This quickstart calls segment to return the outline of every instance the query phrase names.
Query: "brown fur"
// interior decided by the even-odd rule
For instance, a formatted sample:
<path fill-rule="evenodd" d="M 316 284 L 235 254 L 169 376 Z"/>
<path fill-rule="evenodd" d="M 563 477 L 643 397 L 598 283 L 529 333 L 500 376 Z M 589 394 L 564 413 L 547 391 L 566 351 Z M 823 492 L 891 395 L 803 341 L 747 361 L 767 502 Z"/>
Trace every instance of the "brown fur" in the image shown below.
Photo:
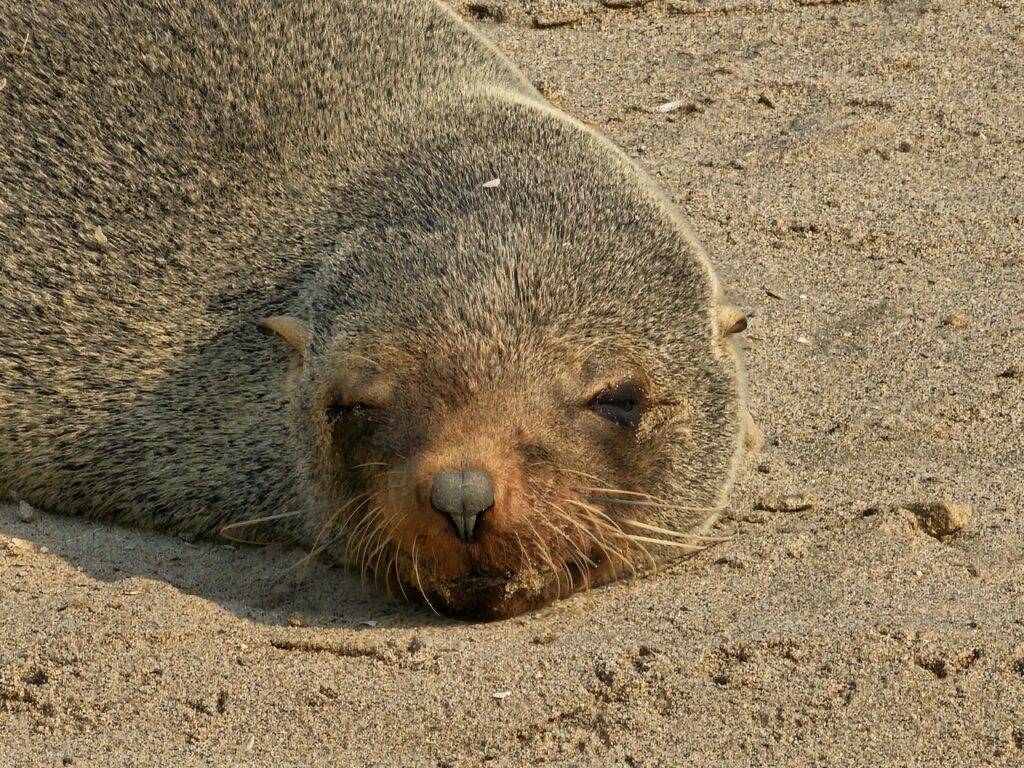
<path fill-rule="evenodd" d="M 40 0 L 8 7 L 0 34 L 2 76 L 9 80 L 0 100 L 0 489 L 57 511 L 210 534 L 223 530 L 291 538 L 441 609 L 467 615 L 508 616 L 702 543 L 688 533 L 715 517 L 727 499 L 746 428 L 741 370 L 731 336 L 744 322 L 721 303 L 719 286 L 692 231 L 653 183 L 610 143 L 550 106 L 508 61 L 445 8 L 429 0 L 323 0 L 278 4 L 252 0 L 112 0 L 71 3 Z M 432 474 L 452 465 L 484 467 L 493 475 L 497 500 L 474 540 L 464 545 L 428 500 Z M 588 407 L 596 393 L 627 378 L 642 390 L 644 415 L 635 431 L 612 425 Z"/>

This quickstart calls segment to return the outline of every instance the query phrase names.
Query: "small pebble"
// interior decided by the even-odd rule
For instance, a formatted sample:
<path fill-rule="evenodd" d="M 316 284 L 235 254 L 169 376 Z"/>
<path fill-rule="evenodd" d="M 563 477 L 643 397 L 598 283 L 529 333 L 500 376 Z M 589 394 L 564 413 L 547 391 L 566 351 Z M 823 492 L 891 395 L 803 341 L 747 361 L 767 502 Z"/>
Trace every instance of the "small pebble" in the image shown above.
<path fill-rule="evenodd" d="M 776 102 L 772 94 L 766 91 L 761 93 L 758 98 L 758 103 L 763 105 L 769 108 L 774 109 L 776 105 Z"/>
<path fill-rule="evenodd" d="M 676 111 L 682 109 L 689 114 L 700 113 L 704 112 L 704 107 L 697 102 L 689 102 L 674 100 L 662 104 L 656 107 L 656 111 L 665 114 L 671 113 Z"/>
<path fill-rule="evenodd" d="M 1024 380 L 1024 366 L 1012 365 L 997 375 L 1000 378 L 1007 378 L 1017 380 Z"/>
<path fill-rule="evenodd" d="M 792 559 L 801 559 L 805 557 L 807 553 L 807 546 L 805 542 L 802 541 L 788 542 L 785 547 L 786 556 Z"/>
<path fill-rule="evenodd" d="M 759 499 L 754 508 L 772 512 L 795 512 L 808 510 L 813 508 L 817 504 L 816 500 L 803 495 L 795 494 L 792 494 L 781 497 L 777 496 L 766 496 Z"/>
<path fill-rule="evenodd" d="M 731 553 L 719 557 L 715 562 L 716 564 L 723 565 L 735 570 L 746 570 L 753 562 L 752 558 L 736 553 Z"/>
<path fill-rule="evenodd" d="M 499 187 L 501 182 L 499 178 L 494 178 L 490 180 L 483 183 L 482 186 L 484 188 L 490 189 Z"/>
<path fill-rule="evenodd" d="M 33 553 L 33 547 L 31 543 L 25 540 L 17 538 L 11 538 L 5 541 L 7 553 L 11 556 L 17 557 L 27 555 Z"/>
<path fill-rule="evenodd" d="M 504 22 L 507 18 L 507 13 L 505 7 L 500 2 L 472 2 L 467 6 L 467 10 L 475 17 L 481 19 L 490 19 L 499 23 Z"/>
<path fill-rule="evenodd" d="M 919 525 L 925 533 L 937 538 L 942 538 L 959 532 L 971 518 L 973 511 L 970 505 L 964 504 L 959 504 L 946 500 L 935 502 L 915 502 L 903 505 L 916 516 Z"/>
<path fill-rule="evenodd" d="M 898 145 L 898 150 L 901 152 L 906 153 L 910 152 L 913 148 L 912 143 L 906 140 L 902 140 Z"/>
<path fill-rule="evenodd" d="M 970 575 L 974 577 L 980 577 L 981 573 L 980 567 L 972 563 L 967 565 L 967 570 Z"/>
<path fill-rule="evenodd" d="M 970 326 L 970 318 L 962 313 L 954 313 L 945 320 L 944 325 L 957 330 L 964 329 Z"/>
<path fill-rule="evenodd" d="M 582 13 L 578 10 L 550 11 L 536 14 L 533 18 L 533 24 L 536 29 L 551 29 L 571 24 L 582 18 Z"/>
<path fill-rule="evenodd" d="M 20 521 L 26 523 L 33 523 L 37 518 L 37 512 L 27 501 L 21 500 L 17 508 L 15 514 Z"/>
<path fill-rule="evenodd" d="M 509 690 L 505 690 L 503 691 L 499 691 L 492 694 L 492 698 L 499 700 L 503 700 L 511 696 L 513 691 Z"/>

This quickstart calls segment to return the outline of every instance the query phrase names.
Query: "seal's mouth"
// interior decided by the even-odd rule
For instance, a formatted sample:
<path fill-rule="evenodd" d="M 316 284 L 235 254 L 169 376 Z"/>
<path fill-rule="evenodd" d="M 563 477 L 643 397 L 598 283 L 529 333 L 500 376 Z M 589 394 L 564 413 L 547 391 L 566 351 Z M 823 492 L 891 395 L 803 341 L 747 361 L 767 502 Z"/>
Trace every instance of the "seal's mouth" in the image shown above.
<path fill-rule="evenodd" d="M 572 589 L 567 589 L 536 573 L 476 573 L 444 581 L 421 593 L 423 601 L 436 610 L 460 618 L 482 620 L 495 620 L 509 618 L 540 607 L 553 601 Z"/>

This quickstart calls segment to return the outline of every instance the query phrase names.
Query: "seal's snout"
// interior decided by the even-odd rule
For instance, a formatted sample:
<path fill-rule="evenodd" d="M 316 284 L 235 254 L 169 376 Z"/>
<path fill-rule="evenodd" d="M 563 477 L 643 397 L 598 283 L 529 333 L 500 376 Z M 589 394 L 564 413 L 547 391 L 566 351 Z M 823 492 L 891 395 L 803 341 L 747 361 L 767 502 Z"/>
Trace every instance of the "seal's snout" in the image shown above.
<path fill-rule="evenodd" d="M 433 508 L 449 517 L 453 524 L 459 539 L 466 543 L 472 539 L 474 530 L 481 515 L 494 506 L 494 490 L 490 474 L 482 469 L 473 469 L 459 470 L 442 470 L 434 478 L 430 501 Z"/>

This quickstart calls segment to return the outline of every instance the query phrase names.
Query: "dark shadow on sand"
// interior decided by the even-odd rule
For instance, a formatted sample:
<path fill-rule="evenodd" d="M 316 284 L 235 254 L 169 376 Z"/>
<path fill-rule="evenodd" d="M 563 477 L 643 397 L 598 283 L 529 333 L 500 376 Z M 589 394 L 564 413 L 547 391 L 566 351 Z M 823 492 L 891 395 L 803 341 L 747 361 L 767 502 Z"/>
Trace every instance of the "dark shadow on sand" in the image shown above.
<path fill-rule="evenodd" d="M 433 615 L 428 608 L 405 602 L 400 595 L 392 597 L 342 570 L 317 560 L 302 568 L 294 567 L 306 554 L 298 549 L 273 545 L 258 547 L 229 544 L 201 539 L 190 542 L 177 535 L 40 512 L 30 524 L 18 520 L 13 506 L 0 506 L 0 535 L 26 540 L 56 556 L 96 580 L 114 584 L 132 579 L 162 581 L 185 593 L 213 602 L 238 617 L 269 626 L 292 626 L 298 619 L 304 626 L 364 630 L 460 625 L 461 621 Z"/>

